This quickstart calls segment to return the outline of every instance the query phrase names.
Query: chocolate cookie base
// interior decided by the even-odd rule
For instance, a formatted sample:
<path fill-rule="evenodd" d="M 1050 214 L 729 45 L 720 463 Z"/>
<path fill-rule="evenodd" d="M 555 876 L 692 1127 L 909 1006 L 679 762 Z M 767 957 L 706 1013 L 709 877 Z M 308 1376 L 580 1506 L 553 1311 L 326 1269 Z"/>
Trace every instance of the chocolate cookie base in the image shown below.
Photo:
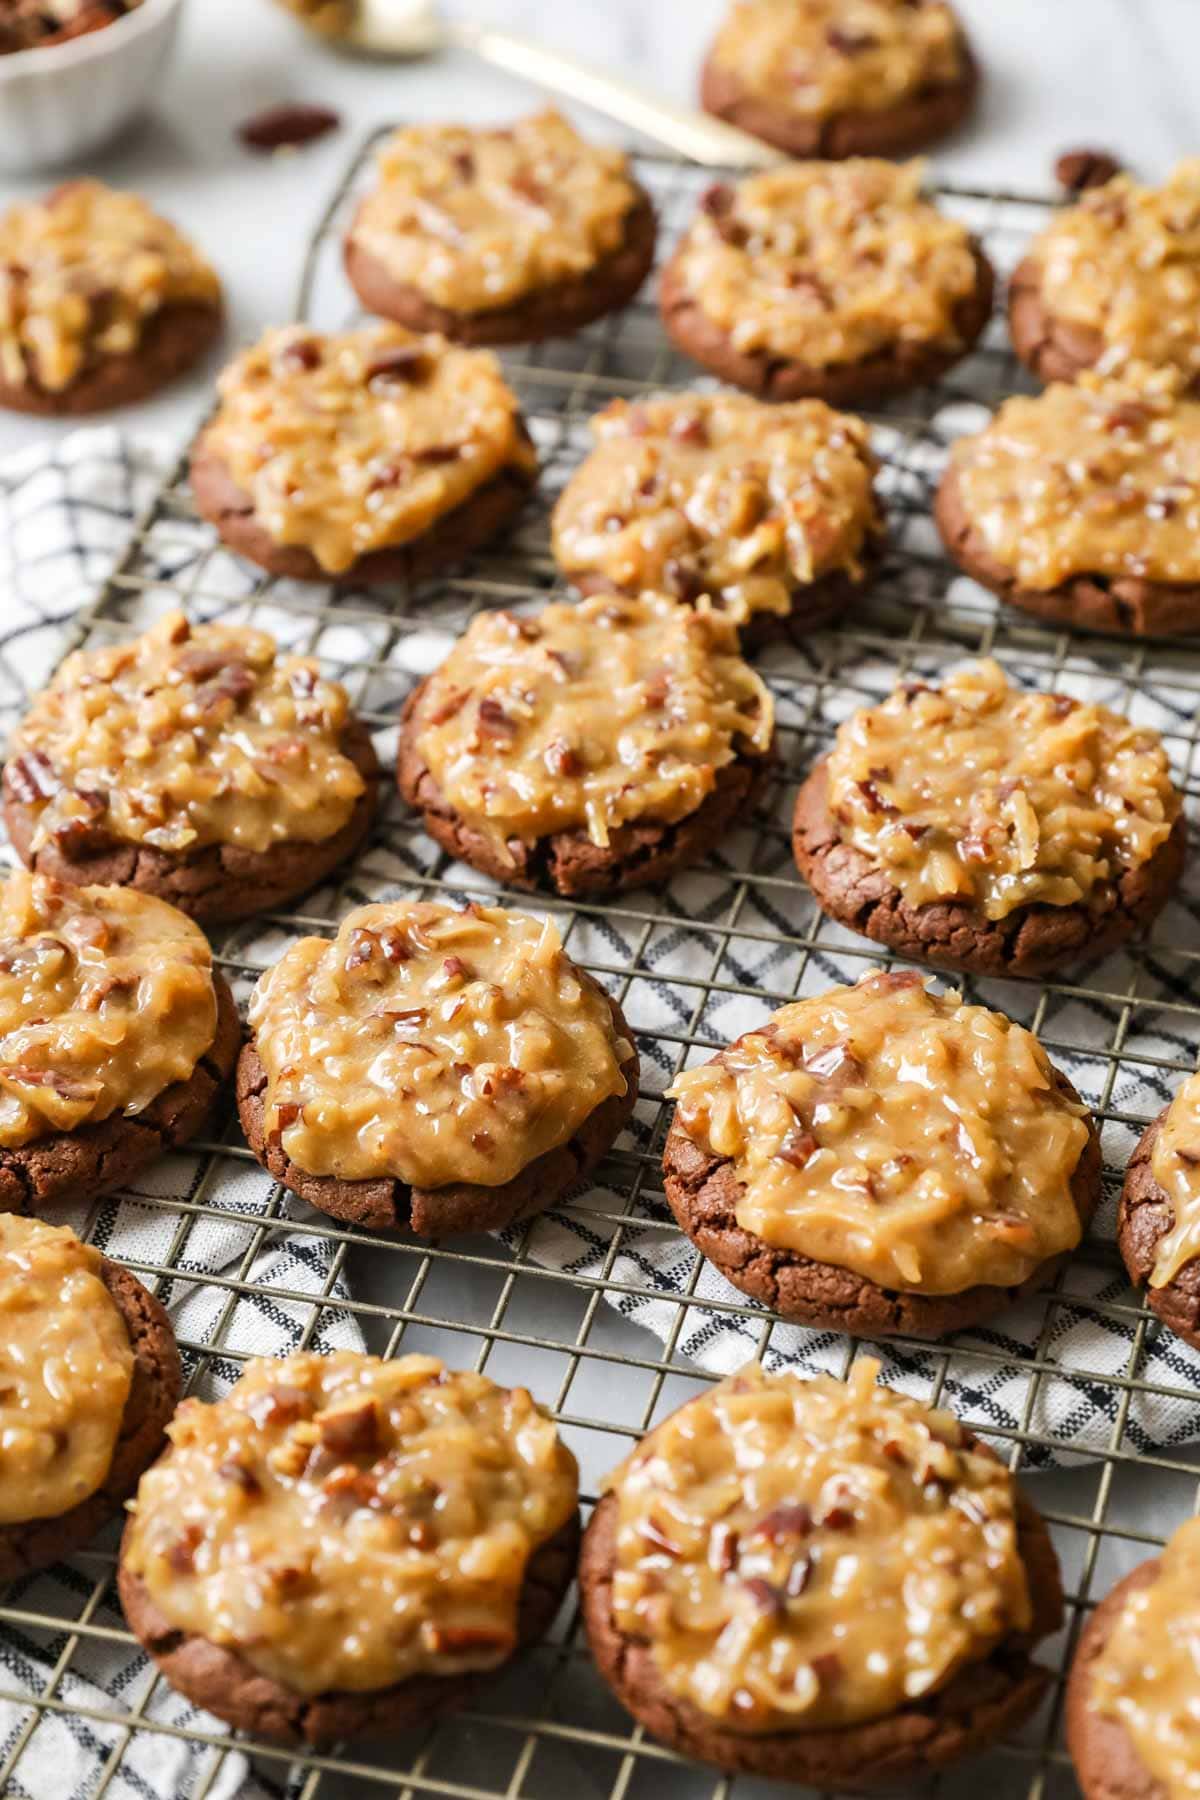
<path fill-rule="evenodd" d="M 888 1289 L 852 1271 L 772 1244 L 739 1225 L 735 1212 L 745 1190 L 730 1161 L 704 1150 L 684 1130 L 676 1113 L 665 1145 L 663 1162 L 666 1197 L 678 1224 L 705 1257 L 732 1285 L 787 1321 L 873 1339 L 894 1335 L 933 1340 L 983 1323 L 1025 1295 L 1047 1285 L 1067 1260 L 1066 1254 L 1048 1259 L 1020 1285 L 1009 1287 L 978 1284 L 956 1294 L 934 1295 Z M 1071 1192 L 1084 1232 L 1102 1196 L 1102 1160 L 1098 1135 L 1089 1117 L 1089 1136 L 1071 1180 Z M 1067 1099 L 1079 1100 L 1070 1082 L 1055 1069 L 1056 1090 Z"/>
<path fill-rule="evenodd" d="M 1200 1259 L 1185 1263 L 1168 1284 L 1155 1288 L 1148 1285 L 1161 1241 L 1175 1226 L 1175 1207 L 1154 1177 L 1151 1166 L 1155 1146 L 1169 1109 L 1169 1105 L 1151 1122 L 1142 1135 L 1128 1165 L 1119 1203 L 1117 1226 L 1118 1247 L 1132 1283 L 1145 1287 L 1145 1298 L 1152 1311 L 1181 1339 L 1200 1350 Z"/>
<path fill-rule="evenodd" d="M 5 781 L 0 806 L 8 835 L 23 863 L 38 873 L 72 885 L 111 885 L 131 888 L 170 902 L 190 917 L 206 924 L 239 920 L 281 907 L 316 886 L 361 847 L 369 832 L 376 808 L 381 771 L 369 734 L 362 724 L 354 720 L 344 732 L 341 748 L 363 776 L 366 786 L 342 830 L 319 842 L 284 841 L 261 853 L 232 845 L 209 845 L 193 853 L 174 854 L 143 844 L 123 843 L 101 834 L 72 850 L 54 842 L 33 850 L 37 816 L 35 810 L 15 796 Z"/>
<path fill-rule="evenodd" d="M 355 239 L 357 218 L 351 225 L 343 246 L 345 269 L 352 286 L 367 310 L 420 332 L 438 332 L 455 342 L 475 346 L 523 344 L 569 334 L 632 301 L 652 267 L 656 240 L 656 221 L 650 198 L 641 187 L 627 217 L 623 242 L 585 273 L 530 293 L 510 305 L 477 312 L 462 312 L 436 304 L 411 285 L 400 282 Z"/>
<path fill-rule="evenodd" d="M 139 402 L 157 392 L 196 363 L 212 347 L 223 325 L 222 307 L 193 304 L 167 306 L 150 320 L 137 347 L 130 352 L 105 356 L 86 365 L 66 389 L 55 391 L 41 386 L 32 376 L 23 383 L 0 378 L 0 404 L 2 408 L 45 417 L 67 417 L 89 414 Z"/>
<path fill-rule="evenodd" d="M 1104 339 L 1097 330 L 1056 317 L 1050 312 L 1043 300 L 1040 273 L 1033 259 L 1026 256 L 1017 266 L 1010 279 L 1008 293 L 1009 328 L 1014 350 L 1020 361 L 1043 383 L 1075 381 L 1078 375 L 1098 362 L 1104 351 Z"/>
<path fill-rule="evenodd" d="M 110 1468 L 99 1488 L 69 1511 L 54 1517 L 0 1525 L 0 1580 L 11 1580 L 56 1563 L 89 1542 L 111 1518 L 118 1516 L 142 1474 L 162 1449 L 166 1426 L 174 1412 L 181 1392 L 180 1358 L 172 1326 L 163 1307 L 129 1271 L 103 1257 L 99 1273 L 126 1326 L 134 1358 L 131 1383 Z"/>
<path fill-rule="evenodd" d="M 507 841 L 511 864 L 500 855 L 491 839 L 453 812 L 418 753 L 412 721 L 424 682 L 411 692 L 403 710 L 398 760 L 398 783 L 404 799 L 420 814 L 423 828 L 448 854 L 507 886 L 529 891 L 547 887 L 566 897 L 609 895 L 630 888 L 658 884 L 702 859 L 755 803 L 774 758 L 774 748 L 765 758 L 742 757 L 718 771 L 715 788 L 695 812 L 674 824 L 646 821 L 615 828 L 606 847 L 595 846 L 581 829 L 561 832 L 530 844 L 516 838 Z"/>
<path fill-rule="evenodd" d="M 132 1117 L 118 1114 L 68 1133 L 55 1133 L 15 1148 L 0 1148 L 0 1212 L 37 1216 L 57 1205 L 90 1201 L 130 1182 L 145 1167 L 197 1134 L 209 1119 L 221 1088 L 233 1069 L 241 1040 L 241 1027 L 233 997 L 224 979 L 214 972 L 218 1011 L 215 1039 L 187 1081 L 168 1086 L 144 1111 Z"/>
<path fill-rule="evenodd" d="M 504 1229 L 551 1207 L 590 1173 L 616 1140 L 636 1105 L 639 1065 L 636 1051 L 622 1067 L 628 1085 L 624 1095 L 610 1096 L 585 1119 L 567 1143 L 540 1155 L 508 1183 L 491 1188 L 471 1183 L 454 1183 L 435 1189 L 412 1187 L 398 1179 L 352 1180 L 310 1174 L 297 1166 L 280 1146 L 268 1143 L 264 1129 L 266 1073 L 252 1039 L 242 1050 L 237 1071 L 237 1101 L 242 1127 L 254 1156 L 278 1182 L 316 1208 L 342 1222 L 379 1230 L 401 1230 L 432 1239 Z M 632 1044 L 632 1037 L 616 1002 L 610 1000 L 615 1030 Z"/>
<path fill-rule="evenodd" d="M 745 655 L 781 642 L 802 647 L 816 630 L 842 617 L 872 585 L 882 556 L 883 538 L 864 557 L 865 566 L 861 576 L 856 577 L 844 569 L 832 570 L 794 589 L 790 610 L 785 614 L 756 611 L 739 629 L 739 645 Z M 641 589 L 620 589 L 600 575 L 573 576 L 563 571 L 583 596 L 617 592 L 636 598 Z"/>
<path fill-rule="evenodd" d="M 279 544 L 257 517 L 251 497 L 235 483 L 223 461 L 211 450 L 204 432 L 193 450 L 189 478 L 196 507 L 230 549 L 277 577 L 342 586 L 415 582 L 456 564 L 503 531 L 521 511 L 536 482 L 536 475 L 514 466 L 503 469 L 422 534 L 406 543 L 370 552 L 336 575 L 323 568 L 307 546 Z"/>
<path fill-rule="evenodd" d="M 320 1748 L 339 1741 L 403 1731 L 460 1709 L 505 1671 L 512 1657 L 493 1670 L 441 1677 L 421 1676 L 376 1691 L 335 1691 L 314 1696 L 300 1695 L 258 1671 L 238 1652 L 173 1627 L 157 1607 L 141 1578 L 131 1573 L 123 1557 L 118 1569 L 118 1591 L 128 1625 L 171 1685 L 185 1697 L 235 1728 L 262 1739 Z M 573 1576 L 579 1550 L 579 1520 L 577 1514 L 531 1557 L 518 1607 L 518 1653 L 540 1639 L 552 1623 Z"/>
<path fill-rule="evenodd" d="M 1027 1571 L 1035 1620 L 1028 1636 L 1004 1643 L 983 1660 L 964 1668 L 945 1688 L 882 1719 L 856 1726 L 751 1735 L 729 1730 L 666 1687 L 649 1643 L 624 1634 L 613 1615 L 612 1587 L 616 1561 L 617 1496 L 609 1493 L 599 1502 L 584 1536 L 579 1573 L 581 1605 L 591 1649 L 600 1672 L 626 1709 L 658 1740 L 684 1755 L 725 1770 L 804 1785 L 823 1792 L 863 1791 L 929 1775 L 985 1748 L 1028 1719 L 1052 1684 L 1049 1672 L 1030 1660 L 1031 1646 L 1058 1628 L 1063 1608 L 1058 1561 L 1043 1520 L 1023 1494 L 1019 1495 L 1018 1542 Z"/>
<path fill-rule="evenodd" d="M 700 86 L 700 101 L 706 111 L 782 150 L 791 158 L 837 160 L 855 156 L 903 157 L 951 134 L 973 108 L 979 85 L 979 66 L 964 39 L 962 46 L 963 73 L 956 82 L 930 86 L 885 109 L 844 111 L 817 118 L 801 114 L 747 90 L 735 71 L 718 65 L 711 53 L 703 65 Z"/>
<path fill-rule="evenodd" d="M 1084 1800 L 1165 1800 L 1165 1789 L 1145 1768 L 1123 1723 L 1093 1710 L 1090 1699 L 1094 1667 L 1127 1600 L 1138 1590 L 1151 1585 L 1159 1573 L 1159 1559 L 1154 1558 L 1139 1565 L 1116 1585 L 1093 1612 L 1081 1634 L 1067 1683 L 1065 1706 L 1065 1735 Z"/>
<path fill-rule="evenodd" d="M 995 557 L 965 508 L 957 470 L 950 465 L 942 478 L 935 500 L 934 516 L 947 551 L 962 570 L 1005 601 L 1053 624 L 1136 637 L 1200 632 L 1200 584 L 1169 584 L 1129 576 L 1115 577 L 1082 573 L 1049 589 L 1022 588 L 1015 573 Z"/>
<path fill-rule="evenodd" d="M 954 309 L 958 343 L 897 341 L 887 349 L 855 362 L 813 366 L 763 350 L 747 352 L 736 350 L 725 330 L 710 318 L 682 281 L 682 246 L 667 265 L 660 280 L 659 303 L 665 329 L 677 348 L 716 376 L 767 401 L 790 401 L 811 395 L 836 406 L 852 405 L 901 393 L 937 380 L 971 351 L 991 316 L 995 274 L 980 245 L 972 243 L 977 275 L 975 290 Z"/>
<path fill-rule="evenodd" d="M 1129 871 L 1084 903 L 1064 907 L 1035 903 L 1020 907 L 1002 919 L 992 920 L 968 905 L 955 901 L 911 905 L 883 872 L 862 851 L 842 841 L 828 805 L 826 763 L 816 765 L 798 793 L 793 824 L 793 847 L 797 865 L 824 911 L 838 922 L 910 959 L 986 976 L 1046 976 L 1105 955 L 1149 924 L 1166 902 L 1179 877 L 1186 853 L 1186 822 L 1181 812 L 1168 838 L 1144 866 Z"/>

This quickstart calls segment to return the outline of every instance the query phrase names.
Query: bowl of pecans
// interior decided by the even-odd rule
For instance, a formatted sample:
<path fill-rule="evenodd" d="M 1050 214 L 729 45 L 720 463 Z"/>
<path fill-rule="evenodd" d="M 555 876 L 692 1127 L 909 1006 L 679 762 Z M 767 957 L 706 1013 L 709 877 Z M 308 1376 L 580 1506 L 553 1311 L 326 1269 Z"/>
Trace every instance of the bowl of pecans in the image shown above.
<path fill-rule="evenodd" d="M 183 0 L 0 0 L 0 171 L 26 173 L 70 163 L 116 136 L 146 105 L 176 35 Z"/>

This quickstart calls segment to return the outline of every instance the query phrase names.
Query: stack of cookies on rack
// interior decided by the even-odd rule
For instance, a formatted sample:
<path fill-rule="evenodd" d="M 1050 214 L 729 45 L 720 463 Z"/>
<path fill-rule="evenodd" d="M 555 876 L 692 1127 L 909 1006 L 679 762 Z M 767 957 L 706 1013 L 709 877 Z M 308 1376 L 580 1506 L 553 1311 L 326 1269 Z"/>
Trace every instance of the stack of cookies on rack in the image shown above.
<path fill-rule="evenodd" d="M 657 308 L 683 382 L 659 392 L 619 377 L 552 509 L 543 592 L 477 611 L 396 708 L 395 804 L 483 898 L 390 892 L 287 944 L 259 978 L 242 1023 L 205 933 L 245 920 L 294 925 L 289 909 L 327 878 L 363 867 L 390 782 L 343 684 L 257 627 L 177 611 L 68 656 L 18 724 L 3 769 L 3 817 L 21 869 L 0 890 L 0 1303 L 27 1355 L 4 1354 L 0 1434 L 15 1445 L 0 1496 L 4 1573 L 32 1571 L 86 1542 L 129 1503 L 118 1583 L 128 1623 L 177 1690 L 237 1728 L 297 1746 L 403 1729 L 464 1705 L 550 1627 L 575 1572 L 595 1666 L 653 1737 L 717 1768 L 840 1790 L 934 1773 L 1029 1720 L 1052 1681 L 1034 1653 L 1062 1624 L 1062 1582 L 1046 1525 L 998 1455 L 948 1412 L 879 1386 L 870 1360 L 810 1379 L 752 1362 L 658 1424 L 607 1479 L 581 1544 L 577 1463 L 531 1395 L 422 1355 L 255 1358 L 224 1398 L 184 1400 L 172 1325 L 141 1283 L 50 1219 L 55 1202 L 99 1199 L 235 1112 L 248 1151 L 282 1189 L 344 1231 L 444 1238 L 511 1227 L 569 1198 L 635 1123 L 640 1054 L 620 1004 L 566 949 L 561 902 L 596 911 L 714 864 L 743 821 L 785 792 L 792 858 L 815 904 L 868 966 L 855 983 L 761 999 L 761 1018 L 668 1086 L 674 1114 L 656 1143 L 668 1211 L 704 1260 L 771 1320 L 923 1348 L 991 1320 L 1056 1279 L 1087 1236 L 1103 1197 L 1097 1122 L 1031 1028 L 929 976 L 1065 982 L 1146 932 L 1178 884 L 1187 849 L 1183 799 L 1161 735 L 1109 704 L 1015 681 L 992 656 L 864 698 L 799 768 L 784 758 L 786 675 L 895 573 L 878 431 L 846 407 L 911 398 L 973 356 L 992 323 L 996 278 L 983 246 L 899 156 L 953 128 L 970 109 L 979 74 L 960 22 L 942 0 L 736 0 L 704 66 L 704 104 L 797 159 L 707 188 L 658 275 Z M 344 272 L 371 323 L 275 326 L 228 364 L 189 461 L 195 511 L 259 583 L 331 584 L 335 602 L 399 586 L 410 618 L 469 555 L 497 556 L 539 496 L 539 443 L 521 357 L 634 303 L 654 263 L 660 226 L 630 162 L 546 111 L 505 127 L 411 126 L 388 137 L 344 234 Z M 1152 190 L 1119 173 L 1058 212 L 1008 284 L 1011 345 L 1045 390 L 1013 398 L 949 450 L 931 515 L 955 564 L 1026 616 L 1136 639 L 1200 631 L 1200 162 Z M 174 228 L 135 200 L 84 180 L 0 220 L 0 405 L 73 414 L 141 398 L 203 354 L 222 320 L 218 277 Z M 1068 1699 L 1070 1742 L 1091 1800 L 1187 1793 L 1197 1765 L 1170 1707 L 1195 1707 L 1196 1672 L 1177 1649 L 1197 1547 L 1190 1527 L 1106 1600 L 1082 1638 Z M 1119 1251 L 1164 1326 L 1200 1346 L 1200 1077 L 1149 1126 L 1126 1172 Z"/>

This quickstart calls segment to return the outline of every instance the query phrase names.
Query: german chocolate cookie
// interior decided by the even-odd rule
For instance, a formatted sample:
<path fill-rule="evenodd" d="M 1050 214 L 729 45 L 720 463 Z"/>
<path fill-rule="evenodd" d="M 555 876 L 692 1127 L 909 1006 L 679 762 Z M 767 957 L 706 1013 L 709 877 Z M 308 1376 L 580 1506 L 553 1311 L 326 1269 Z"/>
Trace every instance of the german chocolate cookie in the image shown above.
<path fill-rule="evenodd" d="M 573 1574 L 579 1539 L 576 1462 L 524 1389 L 504 1390 L 478 1374 L 452 1372 L 432 1357 L 410 1355 L 393 1361 L 340 1352 L 252 1361 L 228 1397 L 212 1405 L 186 1400 L 170 1429 L 170 1448 L 140 1485 L 122 1547 L 118 1587 L 127 1622 L 176 1690 L 236 1728 L 288 1743 L 316 1745 L 405 1729 L 461 1707 L 551 1624 Z"/>
<path fill-rule="evenodd" d="M 1149 1307 L 1182 1339 L 1200 1349 L 1200 1078 L 1193 1076 L 1185 1081 L 1171 1102 L 1146 1128 L 1128 1165 L 1118 1210 L 1118 1245 L 1131 1281 L 1145 1289 Z"/>
<path fill-rule="evenodd" d="M 187 240 L 135 195 L 119 193 L 91 179 L 64 183 L 41 202 L 17 204 L 0 218 L 0 406 L 30 413 L 61 416 L 88 413 L 143 400 L 195 363 L 217 338 L 223 317 L 218 277 Z"/>
<path fill-rule="evenodd" d="M 395 325 L 324 335 L 296 326 L 273 329 L 228 367 L 219 380 L 219 408 L 196 442 L 189 474 L 196 506 L 228 546 L 274 575 L 300 580 L 363 584 L 415 580 L 459 561 L 503 529 L 518 514 L 537 478 L 536 457 L 515 397 L 491 354 L 454 347 L 438 336 L 420 336 Z"/>
<path fill-rule="evenodd" d="M 125 1184 L 164 1151 L 180 1145 L 203 1128 L 236 1058 L 242 1032 L 229 986 L 213 969 L 210 948 L 198 928 L 163 900 L 117 888 L 74 888 L 19 871 L 0 884 L 0 1212 L 35 1213 L 55 1203 L 88 1201 Z"/>
<path fill-rule="evenodd" d="M 798 7 L 793 0 L 735 0 L 708 54 L 701 76 L 701 102 L 709 112 L 799 158 L 906 155 L 952 132 L 971 108 L 978 84 L 978 70 L 955 10 L 941 0 L 876 0 L 856 5 L 850 20 L 844 0 L 817 0 Z"/>
<path fill-rule="evenodd" d="M 788 1006 L 704 1065 L 678 1076 L 668 1095 L 679 1102 L 663 1155 L 667 1199 L 680 1227 L 733 1285 L 788 1320 L 869 1337 L 894 1334 L 934 1339 L 979 1323 L 1050 1280 L 1081 1239 L 1101 1195 L 1101 1158 L 1097 1134 L 1069 1081 L 1049 1064 L 1036 1038 L 1001 1014 L 928 992 L 916 973 L 883 973 Z"/>
<path fill-rule="evenodd" d="M 950 676 L 940 689 L 907 683 L 880 706 L 857 713 L 839 729 L 833 752 L 816 766 L 798 793 L 793 826 L 795 861 L 829 916 L 903 955 L 985 975 L 1042 975 L 1105 954 L 1149 924 L 1168 899 L 1183 866 L 1187 825 L 1159 735 L 1095 704 L 1010 688 L 998 664 L 986 660 Z"/>
<path fill-rule="evenodd" d="M 377 155 L 378 186 L 361 202 L 344 243 L 347 276 L 367 309 L 420 332 L 435 331 L 456 342 L 475 345 L 523 343 L 569 333 L 632 299 L 651 268 L 657 231 L 649 196 L 631 176 L 624 152 L 588 145 L 559 114 L 549 110 L 505 128 L 475 129 L 459 126 L 413 126 L 393 134 Z"/>
<path fill-rule="evenodd" d="M 639 1061 L 619 1008 L 564 953 L 554 925 L 500 909 L 472 906 L 461 912 L 439 903 L 396 902 L 361 908 L 349 915 L 333 943 L 311 937 L 295 944 L 259 983 L 249 1009 L 251 1036 L 238 1065 L 238 1107 L 247 1139 L 260 1162 L 289 1189 L 332 1217 L 375 1228 L 404 1228 L 429 1237 L 499 1229 L 553 1205 L 587 1175 L 613 1143 L 635 1107 Z"/>
<path fill-rule="evenodd" d="M 611 1475 L 585 1535 L 580 1567 L 581 1602 L 593 1657 L 618 1698 L 651 1735 L 680 1753 L 724 1770 L 839 1792 L 908 1785 L 992 1744 L 1032 1715 L 1052 1681 L 1030 1652 L 1062 1622 L 1059 1568 L 1045 1524 L 999 1461 L 950 1415 L 872 1385 L 879 1366 L 864 1358 L 847 1381 L 765 1374 L 753 1364 L 671 1415 Z M 933 1597 L 926 1607 L 908 1602 L 926 1590 Z"/>
<path fill-rule="evenodd" d="M 1189 397 L 1177 370 L 1141 371 L 1136 378 L 1101 379 L 1085 371 L 1074 385 L 1055 384 L 1039 397 L 1007 399 L 983 432 L 956 441 L 936 498 L 935 517 L 948 551 L 966 573 L 1010 603 L 1051 622 L 1137 636 L 1200 631 L 1200 401 Z"/>
<path fill-rule="evenodd" d="M 0 1337 L 0 1427 L 4 1441 L 5 1480 L 0 1498 L 0 1580 L 11 1580 L 61 1560 L 91 1540 L 122 1505 L 159 1450 L 180 1391 L 180 1362 L 174 1334 L 164 1309 L 135 1277 L 63 1228 L 0 1213 L 0 1313 L 6 1326 Z"/>
<path fill-rule="evenodd" d="M 1066 1696 L 1066 1738 L 1084 1800 L 1167 1800 L 1168 1796 L 1185 1794 L 1194 1783 L 1196 1767 L 1195 1719 L 1200 1686 L 1195 1653 L 1199 1623 L 1196 1599 L 1200 1577 L 1200 1526 L 1192 1518 L 1175 1532 L 1160 1556 L 1141 1563 L 1118 1583 L 1092 1613 L 1082 1632 L 1070 1674 Z"/>
<path fill-rule="evenodd" d="M 325 680 L 315 659 L 281 655 L 269 633 L 243 627 L 193 626 L 174 611 L 137 639 L 71 656 L 35 701 L 11 740 L 2 783 L 3 817 L 13 844 L 26 865 L 63 883 L 121 885 L 160 897 L 205 923 L 238 919 L 281 906 L 323 880 L 364 842 L 374 815 L 380 771 L 368 733 L 352 713 L 342 685 Z"/>
<path fill-rule="evenodd" d="M 657 883 L 700 859 L 751 806 L 774 759 L 773 705 L 767 688 L 738 654 L 736 626 L 729 617 L 648 593 L 635 600 L 595 597 L 575 606 L 556 604 L 529 618 L 496 611 L 478 614 L 444 664 L 413 691 L 404 708 L 398 762 L 399 788 L 431 836 L 451 854 L 512 887 L 548 886 L 565 895 L 595 894 Z"/>
<path fill-rule="evenodd" d="M 869 581 L 882 552 L 886 524 L 873 481 L 877 466 L 864 422 L 812 400 L 771 407 L 742 395 L 676 394 L 633 403 L 617 399 L 591 422 L 597 445 L 568 482 L 553 516 L 553 548 L 559 568 L 583 593 L 663 591 L 689 604 L 712 605 L 734 619 L 746 649 L 782 636 L 800 641 L 817 626 L 844 612 Z"/>
<path fill-rule="evenodd" d="M 1044 382 L 1074 380 L 1084 370 L 1103 363 L 1105 372 L 1124 370 L 1134 363 L 1175 369 L 1193 390 L 1200 382 L 1200 158 L 1182 161 L 1161 188 L 1142 187 L 1126 173 L 1082 194 L 1041 233 L 1014 272 L 1009 287 L 1009 324 L 1016 354 Z"/>
<path fill-rule="evenodd" d="M 967 231 L 921 195 L 921 167 L 856 158 L 842 164 L 798 163 L 755 174 L 734 187 L 719 183 L 707 191 L 695 220 L 662 273 L 659 300 L 665 327 L 678 348 L 716 375 L 765 399 L 781 402 L 811 395 L 840 406 L 901 392 L 934 380 L 969 352 L 990 317 L 994 279 L 988 259 Z"/>

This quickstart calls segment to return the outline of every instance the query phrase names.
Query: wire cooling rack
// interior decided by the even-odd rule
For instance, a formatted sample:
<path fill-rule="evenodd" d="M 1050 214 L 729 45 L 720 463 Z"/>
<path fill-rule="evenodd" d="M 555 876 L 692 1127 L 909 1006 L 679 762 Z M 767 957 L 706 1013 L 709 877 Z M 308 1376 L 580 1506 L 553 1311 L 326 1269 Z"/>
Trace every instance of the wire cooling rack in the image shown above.
<path fill-rule="evenodd" d="M 783 754 L 774 792 L 693 875 L 601 905 L 516 898 L 555 915 L 570 951 L 618 997 L 641 1045 L 644 1083 L 635 1120 L 587 1193 L 507 1237 L 429 1246 L 338 1228 L 265 1181 L 232 1126 L 120 1202 L 147 1224 L 125 1260 L 174 1307 L 193 1393 L 214 1394 L 235 1379 L 247 1346 L 246 1309 L 306 1348 L 357 1341 L 386 1354 L 422 1348 L 528 1386 L 554 1410 L 580 1459 L 587 1498 L 636 1438 L 711 1377 L 751 1356 L 844 1372 L 863 1346 L 835 1334 L 789 1331 L 707 1272 L 668 1218 L 658 1179 L 669 1079 L 776 1006 L 891 959 L 823 918 L 791 865 L 786 825 L 797 781 L 850 710 L 882 698 L 909 671 L 933 677 L 968 655 L 993 655 L 1021 682 L 1102 697 L 1163 730 L 1179 783 L 1194 797 L 1200 653 L 1183 642 L 1141 646 L 1047 629 L 996 604 L 944 562 L 928 513 L 946 442 L 1023 383 L 997 319 L 982 347 L 943 383 L 874 418 L 894 536 L 883 579 L 841 627 L 762 662 L 777 701 Z M 1057 1285 L 990 1328 L 938 1347 L 897 1340 L 884 1350 L 887 1379 L 955 1409 L 1025 1471 L 1053 1527 L 1070 1595 L 1069 1626 L 1043 1654 L 1065 1669 L 1087 1607 L 1194 1508 L 1197 1359 L 1158 1329 L 1124 1282 L 1112 1240 L 1112 1206 L 1132 1141 L 1193 1065 L 1200 1030 L 1198 905 L 1185 889 L 1145 941 L 1064 982 L 966 981 L 969 997 L 999 1006 L 1039 1033 L 1103 1123 L 1109 1197 L 1095 1229 Z M 0 1742 L 0 1792 L 49 1800 L 43 1747 L 65 1724 L 93 1761 L 72 1795 L 164 1795 L 150 1751 L 187 1751 L 171 1791 L 196 1800 L 233 1794 L 448 1796 L 456 1800 L 751 1800 L 765 1788 L 683 1762 L 635 1729 L 591 1669 L 572 1596 L 551 1636 L 468 1713 L 386 1746 L 303 1756 L 238 1739 L 169 1696 L 127 1636 L 112 1591 L 114 1536 L 66 1567 L 10 1588 L 0 1609 L 0 1703 L 13 1723 Z M 263 579 L 218 548 L 191 508 L 182 458 L 136 519 L 116 569 L 70 632 L 70 648 L 122 636 L 168 607 L 263 624 L 344 679 L 387 759 L 404 694 L 480 607 L 534 605 L 559 590 L 548 550 L 548 509 L 587 444 L 586 417 L 611 396 L 696 381 L 697 372 L 665 344 L 648 292 L 638 304 L 576 336 L 505 357 L 545 464 L 540 497 L 514 536 L 451 577 L 408 592 L 330 592 Z M 436 851 L 393 798 L 357 865 L 295 909 L 223 933 L 217 959 L 241 992 L 295 934 L 328 932 L 349 907 L 385 892 L 484 894 L 491 886 Z M 929 1786 L 940 1795 L 1049 1796 L 1076 1792 L 1061 1741 L 1061 1685 L 1020 1739 Z M 331 329 L 352 321 L 338 237 L 370 170 L 370 139 L 326 207 L 305 258 L 296 313 Z M 943 203 L 973 226 L 1002 270 L 1010 269 L 1049 201 L 947 188 Z M 669 247 L 687 221 L 707 176 L 673 161 L 639 159 Z M 112 1201 L 85 1221 L 95 1242 L 112 1243 Z"/>

